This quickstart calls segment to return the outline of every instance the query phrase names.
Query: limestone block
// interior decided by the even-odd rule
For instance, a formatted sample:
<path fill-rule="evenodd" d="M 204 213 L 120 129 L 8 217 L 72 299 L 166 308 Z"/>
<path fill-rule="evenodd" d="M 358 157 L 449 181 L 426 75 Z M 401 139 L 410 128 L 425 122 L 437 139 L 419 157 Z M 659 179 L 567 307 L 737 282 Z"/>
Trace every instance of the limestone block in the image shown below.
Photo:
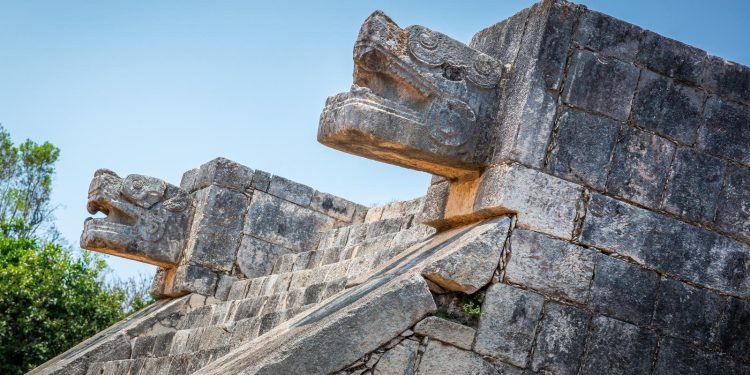
<path fill-rule="evenodd" d="M 620 121 L 624 121 L 628 118 L 639 74 L 639 70 L 630 64 L 613 59 L 607 59 L 594 53 L 583 50 L 575 50 L 571 59 L 570 67 L 567 74 L 565 87 L 562 98 L 564 102 L 576 107 L 606 115 Z"/>
<path fill-rule="evenodd" d="M 703 86 L 714 92 L 717 92 L 730 98 L 733 98 L 741 101 L 750 102 L 750 68 L 741 64 L 735 63 L 716 56 L 708 56 L 701 81 Z"/>
<path fill-rule="evenodd" d="M 703 288 L 696 288 L 675 280 L 665 279 L 660 284 L 658 301 L 656 305 L 654 317 L 654 326 L 658 327 L 673 336 L 682 337 L 692 341 L 707 342 L 714 324 L 718 319 L 721 313 L 722 302 L 718 294 Z"/>
<path fill-rule="evenodd" d="M 633 61 L 637 53 L 643 31 L 642 29 L 634 25 L 598 12 L 592 11 L 586 11 L 580 16 L 578 25 L 574 37 L 574 41 L 582 45 L 598 51 L 601 55 L 616 57 L 627 62 Z"/>
<path fill-rule="evenodd" d="M 369 223 L 366 234 L 366 238 L 370 239 L 388 234 L 397 232 L 404 228 L 408 225 L 411 219 L 410 217 L 394 217 L 392 218 L 382 219 L 375 222 Z"/>
<path fill-rule="evenodd" d="M 563 238 L 571 238 L 576 214 L 576 202 L 581 194 L 581 188 L 577 185 L 550 175 L 515 164 L 492 167 L 484 172 L 474 207 L 474 211 L 485 210 L 495 212 L 517 212 L 517 226 L 530 229 Z"/>
<path fill-rule="evenodd" d="M 430 340 L 419 364 L 418 374 L 423 374 L 446 375 L 462 374 L 489 375 L 493 375 L 497 374 L 495 367 L 490 363 L 486 361 L 479 355 L 473 352 L 459 349 L 449 345 L 444 344 L 438 341 Z"/>
<path fill-rule="evenodd" d="M 251 187 L 256 190 L 261 190 L 259 191 L 267 192 L 270 184 L 271 178 L 271 174 L 267 172 L 260 170 L 256 170 L 252 178 L 251 183 Z"/>
<path fill-rule="evenodd" d="M 718 331 L 715 340 L 721 350 L 739 358 L 747 362 L 750 358 L 750 302 L 730 297 L 725 306 L 723 314 L 718 326 Z"/>
<path fill-rule="evenodd" d="M 432 338 L 465 350 L 471 350 L 476 330 L 470 327 L 444 319 L 434 316 L 426 318 L 415 325 L 414 332 L 421 335 L 428 336 Z"/>
<path fill-rule="evenodd" d="M 694 221 L 712 221 L 715 216 L 718 197 L 723 184 L 726 167 L 726 161 L 686 148 L 681 148 L 676 151 L 674 163 L 671 171 L 664 201 L 663 208 L 667 211 Z"/>
<path fill-rule="evenodd" d="M 385 352 L 380 358 L 371 372 L 375 375 L 414 375 L 416 371 L 415 364 L 416 366 L 417 352 L 420 343 L 407 339 Z"/>
<path fill-rule="evenodd" d="M 527 8 L 512 16 L 480 31 L 473 36 L 470 45 L 471 47 L 483 52 L 496 58 L 503 62 L 512 63 L 516 57 L 521 46 L 521 43 L 524 32 L 524 27 L 527 21 L 531 8 Z"/>
<path fill-rule="evenodd" d="M 597 256 L 596 269 L 591 290 L 591 296 L 589 304 L 594 310 L 638 325 L 649 325 L 656 300 L 659 282 L 659 278 L 656 273 L 606 255 Z"/>
<path fill-rule="evenodd" d="M 275 196 L 290 202 L 306 207 L 310 204 L 315 190 L 310 187 L 290 180 L 279 176 L 272 176 L 268 190 L 268 193 Z"/>
<path fill-rule="evenodd" d="M 656 207 L 661 196 L 675 148 L 674 144 L 665 139 L 631 127 L 625 127 L 621 138 L 616 145 L 606 186 L 608 192 L 632 201 L 651 207 Z"/>
<path fill-rule="evenodd" d="M 698 127 L 700 126 L 704 100 L 705 96 L 704 92 L 674 81 L 674 80 L 652 72 L 644 70 L 641 74 L 637 92 L 633 106 L 633 122 L 637 126 L 654 131 L 669 138 L 688 145 L 692 145 L 696 139 Z"/>
<path fill-rule="evenodd" d="M 426 194 L 423 212 L 419 218 L 420 222 L 428 222 L 443 219 L 445 215 L 445 211 L 448 200 L 450 190 L 451 182 L 447 180 L 438 183 L 430 185 Z"/>
<path fill-rule="evenodd" d="M 532 346 L 536 326 L 541 314 L 544 298 L 540 295 L 504 284 L 494 284 L 488 288 L 482 308 L 482 314 L 477 331 L 474 347 L 474 351 L 480 354 L 504 360 L 514 365 L 521 367 L 525 366 Z"/>
<path fill-rule="evenodd" d="M 249 235 L 243 235 L 240 247 L 237 253 L 236 263 L 239 270 L 245 277 L 252 278 L 263 276 L 270 274 L 275 263 L 282 255 L 290 253 L 290 249 L 261 240 Z"/>
<path fill-rule="evenodd" d="M 750 106 L 731 102 L 712 96 L 705 105 L 703 126 L 700 131 L 698 142 L 699 147 L 710 153 L 732 159 L 750 167 L 750 133 L 747 129 L 746 124 L 750 123 Z"/>
<path fill-rule="evenodd" d="M 655 375 L 711 374 L 744 374 L 750 372 L 750 366 L 744 365 L 740 363 L 732 361 L 726 357 L 716 353 L 707 352 L 692 346 L 689 343 L 676 338 L 666 337 L 660 344 L 658 356 L 653 373 Z"/>
<path fill-rule="evenodd" d="M 665 216 L 635 207 L 594 193 L 589 203 L 587 216 L 583 226 L 581 238 L 582 243 L 616 252 L 626 256 L 643 265 L 679 276 L 695 282 L 744 296 L 750 295 L 750 246 Z"/>
<path fill-rule="evenodd" d="M 662 36 L 650 31 L 645 31 L 637 57 L 637 62 L 650 69 L 665 75 L 696 83 L 700 81 L 700 78 L 705 66 L 706 52 L 672 39 Z"/>
<path fill-rule="evenodd" d="M 131 344 L 128 337 L 121 333 L 117 333 L 106 336 L 96 336 L 72 348 L 60 355 L 34 369 L 27 374 L 32 375 L 51 374 L 58 375 L 81 375 L 86 374 L 88 366 L 92 363 L 126 359 L 130 358 L 131 354 Z M 97 340 L 92 342 L 95 337 Z"/>
<path fill-rule="evenodd" d="M 185 257 L 191 261 L 212 268 L 225 271 L 231 270 L 240 241 L 242 221 L 237 219 L 243 217 L 248 205 L 248 199 L 244 194 L 213 185 L 195 192 L 196 208 Z"/>
<path fill-rule="evenodd" d="M 594 270 L 594 253 L 581 247 L 531 231 L 518 229 L 513 231 L 511 242 L 512 252 L 505 268 L 505 282 L 522 285 L 548 295 L 569 300 L 580 303 L 586 303 L 589 295 L 589 289 Z"/>
<path fill-rule="evenodd" d="M 355 212 L 361 206 L 357 204 L 331 194 L 316 191 L 313 195 L 310 203 L 310 207 L 315 210 L 325 214 L 337 220 L 343 221 L 348 223 L 352 222 Z"/>
<path fill-rule="evenodd" d="M 255 191 L 246 218 L 244 230 L 247 234 L 287 248 L 294 251 L 304 251 L 318 244 L 312 242 L 316 232 L 331 228 L 334 222 L 332 218 L 265 193 Z"/>
<path fill-rule="evenodd" d="M 180 184 L 180 188 L 192 194 L 196 190 L 197 190 L 195 186 L 196 182 L 196 178 L 199 172 L 199 168 L 193 168 L 183 173 Z"/>
<path fill-rule="evenodd" d="M 212 160 L 200 166 L 195 177 L 195 189 L 202 189 L 212 184 L 232 190 L 237 191 L 243 191 L 251 186 L 251 182 L 254 171 L 248 167 L 227 159 L 221 157 Z"/>
<path fill-rule="evenodd" d="M 558 137 L 550 155 L 549 168 L 555 175 L 589 185 L 599 189 L 603 189 L 607 174 L 609 162 L 619 128 L 617 122 L 607 118 L 569 109 L 560 114 Z"/>
<path fill-rule="evenodd" d="M 544 308 L 544 317 L 540 326 L 530 367 L 535 371 L 542 370 L 561 375 L 576 373 L 584 348 L 589 322 L 589 315 L 574 307 L 551 303 L 547 303 Z"/>
<path fill-rule="evenodd" d="M 232 284 L 233 284 L 240 279 L 233 276 L 225 275 L 221 274 L 219 278 L 214 296 L 219 299 L 225 301 L 228 299 L 230 292 Z"/>
<path fill-rule="evenodd" d="M 197 265 L 187 264 L 178 267 L 175 273 L 173 284 L 171 289 L 168 295 L 177 296 L 190 293 L 197 293 L 203 295 L 213 295 L 215 290 L 218 279 L 218 275 L 209 269 Z"/>
<path fill-rule="evenodd" d="M 631 374 L 636 375 L 649 373 L 652 365 L 656 347 L 656 336 L 654 332 L 617 320 L 602 316 L 597 316 L 591 322 L 592 326 L 586 346 L 586 354 L 582 362 L 581 373 L 590 374 Z"/>
<path fill-rule="evenodd" d="M 750 242 L 750 170 L 728 164 L 724 187 L 719 198 L 716 221 L 716 223 L 721 229 L 734 234 L 742 238 L 746 241 Z"/>

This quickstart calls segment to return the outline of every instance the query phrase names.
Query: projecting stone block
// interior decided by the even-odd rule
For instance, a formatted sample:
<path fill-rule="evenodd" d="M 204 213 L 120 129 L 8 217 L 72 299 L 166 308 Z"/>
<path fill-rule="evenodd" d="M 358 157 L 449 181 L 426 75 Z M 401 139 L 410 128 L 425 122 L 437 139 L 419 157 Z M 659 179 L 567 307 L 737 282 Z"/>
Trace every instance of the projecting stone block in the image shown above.
<path fill-rule="evenodd" d="M 564 238 L 571 238 L 576 214 L 576 202 L 581 194 L 580 186 L 550 175 L 515 164 L 496 166 L 484 172 L 478 191 L 474 211 L 485 210 L 491 212 L 518 212 L 517 225 L 522 228 L 526 228 Z"/>
<path fill-rule="evenodd" d="M 644 70 L 641 75 L 633 107 L 633 120 L 636 125 L 654 131 L 667 137 L 688 145 L 692 145 L 696 138 L 698 128 L 701 122 L 702 109 L 705 96 L 703 92 L 696 89 L 676 82 L 672 79 Z"/>
<path fill-rule="evenodd" d="M 656 335 L 651 331 L 620 321 L 599 315 L 591 321 L 592 326 L 586 346 L 586 355 L 583 360 L 581 373 L 590 374 L 631 374 L 636 375 L 649 373 L 653 362 L 653 357 L 656 346 Z"/>
<path fill-rule="evenodd" d="M 487 290 L 473 350 L 480 354 L 501 359 L 520 367 L 525 366 L 533 342 L 535 328 L 540 317 L 544 298 L 540 295 L 504 284 L 499 283 L 491 286 Z"/>
<path fill-rule="evenodd" d="M 690 81 L 695 83 L 699 82 L 705 66 L 706 52 L 669 38 L 662 36 L 650 31 L 645 31 L 637 57 L 637 62 L 650 69 L 668 76 Z"/>
<path fill-rule="evenodd" d="M 555 175 L 583 183 L 603 190 L 608 170 L 608 166 L 619 127 L 617 123 L 611 119 L 574 110 L 568 108 L 559 118 L 559 130 L 555 147 L 552 151 L 549 162 L 549 168 Z"/>
<path fill-rule="evenodd" d="M 178 267 L 175 272 L 175 275 L 170 289 L 165 291 L 164 295 L 174 296 L 178 296 L 190 293 L 196 293 L 208 296 L 214 294 L 218 279 L 218 275 L 209 269 L 199 266 L 190 264 L 186 264 Z"/>
<path fill-rule="evenodd" d="M 630 113 L 631 104 L 639 74 L 638 69 L 632 65 L 613 59 L 606 59 L 594 53 L 583 50 L 576 50 L 571 58 L 570 68 L 567 74 L 565 88 L 563 94 L 563 101 L 573 106 L 604 114 L 620 121 L 626 120 Z"/>
<path fill-rule="evenodd" d="M 294 251 L 310 250 L 306 248 L 317 246 L 314 240 L 316 232 L 331 228 L 335 220 L 322 214 L 289 202 L 265 193 L 255 191 L 246 218 L 244 230 L 247 234 L 287 248 Z"/>
<path fill-rule="evenodd" d="M 338 220 L 351 223 L 356 210 L 361 206 L 359 205 L 331 194 L 316 191 L 313 195 L 310 205 L 310 208 L 325 214 Z"/>
<path fill-rule="evenodd" d="M 248 235 L 243 235 L 242 240 L 237 255 L 237 267 L 246 277 L 251 278 L 264 276 L 270 274 L 276 261 L 283 255 L 291 252 L 290 250 L 278 245 L 263 241 Z"/>
<path fill-rule="evenodd" d="M 498 266 L 510 224 L 510 218 L 504 217 L 480 225 L 474 230 L 483 232 L 477 236 L 472 236 L 470 241 L 462 242 L 456 245 L 456 248 L 426 266 L 422 271 L 423 276 L 447 290 L 471 294 L 489 283 Z"/>
<path fill-rule="evenodd" d="M 575 374 L 584 350 L 589 323 L 589 315 L 574 307 L 551 303 L 546 303 L 544 310 L 544 315 L 536 341 L 531 367 L 534 371 L 549 372 L 560 375 Z"/>
<path fill-rule="evenodd" d="M 462 350 L 449 345 L 444 344 L 438 341 L 430 341 L 421 359 L 418 371 L 419 374 L 449 375 L 460 374 L 491 375 L 497 374 L 495 367 L 474 352 Z"/>
<path fill-rule="evenodd" d="M 507 282 L 522 285 L 548 295 L 569 300 L 580 303 L 585 303 L 588 298 L 590 284 L 594 269 L 593 252 L 561 240 L 554 239 L 539 233 L 525 230 L 514 230 L 511 239 L 512 252 L 505 269 L 505 278 Z"/>
<path fill-rule="evenodd" d="M 195 194 L 196 200 L 196 214 L 192 225 L 200 227 L 206 226 L 216 228 L 221 228 L 226 231 L 233 230 L 239 230 L 242 226 L 242 221 L 237 219 L 242 219 L 248 204 L 248 198 L 242 193 L 232 191 L 216 186 L 209 186 L 208 188 L 200 190 Z"/>
<path fill-rule="evenodd" d="M 254 171 L 248 167 L 227 159 L 221 157 L 212 160 L 200 166 L 195 177 L 195 183 L 194 187 L 196 190 L 204 188 L 210 185 L 215 185 L 237 191 L 242 191 L 250 187 Z"/>
<path fill-rule="evenodd" d="M 663 205 L 664 209 L 677 215 L 696 221 L 712 221 L 715 215 L 718 196 L 723 183 L 726 164 L 723 160 L 686 148 L 677 149 Z"/>
<path fill-rule="evenodd" d="M 723 100 L 718 97 L 710 97 L 705 105 L 703 126 L 699 135 L 698 143 L 700 147 L 710 153 L 735 160 L 746 165 L 750 165 L 750 129 L 747 125 L 750 121 L 750 106 L 743 105 Z"/>
<path fill-rule="evenodd" d="M 659 295 L 654 316 L 654 325 L 660 328 L 674 336 L 681 337 L 694 341 L 704 342 L 708 340 L 711 330 L 721 313 L 721 299 L 717 294 L 706 289 L 693 287 L 675 280 L 667 279 L 661 281 Z"/>
<path fill-rule="evenodd" d="M 624 198 L 653 208 L 658 205 L 675 148 L 674 144 L 661 137 L 630 127 L 626 127 L 621 138 L 615 147 L 611 168 L 606 185 L 607 191 Z"/>
<path fill-rule="evenodd" d="M 666 337 L 660 344 L 658 356 L 653 373 L 655 375 L 674 375 L 697 374 L 745 374 L 750 373 L 750 367 L 730 360 L 725 356 L 715 353 L 707 352 L 692 346 L 687 342 L 676 338 Z"/>
<path fill-rule="evenodd" d="M 515 59 L 521 45 L 522 38 L 524 34 L 525 25 L 529 15 L 531 8 L 527 8 L 512 16 L 487 28 L 480 31 L 473 36 L 469 47 L 474 48 L 507 63 L 511 63 Z"/>
<path fill-rule="evenodd" d="M 592 308 L 609 316 L 615 317 L 639 325 L 646 325 L 650 323 L 658 290 L 659 278 L 656 273 L 605 255 L 600 255 L 597 260 L 596 269 L 591 291 L 591 298 L 589 304 Z"/>
<path fill-rule="evenodd" d="M 711 91 L 742 101 L 750 101 L 750 69 L 746 66 L 732 62 L 716 56 L 708 56 L 702 78 L 702 84 Z"/>
<path fill-rule="evenodd" d="M 630 63 L 635 58 L 643 31 L 642 29 L 634 25 L 598 12 L 592 11 L 585 11 L 580 17 L 576 32 L 573 40 L 583 46 L 588 47 L 597 51 L 603 55 L 616 57 Z"/>
<path fill-rule="evenodd" d="M 427 336 L 463 349 L 470 350 L 473 342 L 476 330 L 470 327 L 434 316 L 426 318 L 415 325 L 414 332 L 421 335 Z"/>
<path fill-rule="evenodd" d="M 277 197 L 304 207 L 308 206 L 311 202 L 314 193 L 314 189 L 310 187 L 290 180 L 279 176 L 272 176 L 268 190 L 268 193 Z"/>
<path fill-rule="evenodd" d="M 716 224 L 725 231 L 735 234 L 750 242 L 750 170 L 730 165 L 728 165 L 725 179 L 725 183 L 719 198 L 716 221 Z"/>
<path fill-rule="evenodd" d="M 267 192 L 270 184 L 271 178 L 271 174 L 267 172 L 260 170 L 255 170 L 251 182 L 251 188 L 262 191 Z"/>
<path fill-rule="evenodd" d="M 723 351 L 747 361 L 750 359 L 750 302 L 735 298 L 729 297 L 723 312 L 721 320 L 718 326 L 718 330 L 715 341 Z"/>

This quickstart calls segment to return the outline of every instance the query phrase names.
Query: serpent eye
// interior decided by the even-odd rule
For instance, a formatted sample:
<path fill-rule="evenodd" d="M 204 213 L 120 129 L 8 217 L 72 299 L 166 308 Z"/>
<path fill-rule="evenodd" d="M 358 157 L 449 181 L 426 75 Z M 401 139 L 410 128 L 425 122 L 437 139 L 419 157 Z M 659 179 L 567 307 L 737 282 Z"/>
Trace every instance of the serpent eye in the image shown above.
<path fill-rule="evenodd" d="M 473 64 L 475 70 L 482 75 L 488 75 L 492 73 L 492 65 L 490 61 L 488 56 L 484 55 L 478 55 L 475 60 Z"/>
<path fill-rule="evenodd" d="M 144 183 L 142 179 L 136 178 L 135 180 L 134 178 L 131 185 L 134 190 L 138 191 L 142 189 L 144 185 Z"/>
<path fill-rule="evenodd" d="M 419 44 L 423 47 L 427 49 L 432 50 L 436 48 L 438 43 L 437 38 L 432 34 L 427 32 L 424 32 L 420 33 L 418 38 Z"/>

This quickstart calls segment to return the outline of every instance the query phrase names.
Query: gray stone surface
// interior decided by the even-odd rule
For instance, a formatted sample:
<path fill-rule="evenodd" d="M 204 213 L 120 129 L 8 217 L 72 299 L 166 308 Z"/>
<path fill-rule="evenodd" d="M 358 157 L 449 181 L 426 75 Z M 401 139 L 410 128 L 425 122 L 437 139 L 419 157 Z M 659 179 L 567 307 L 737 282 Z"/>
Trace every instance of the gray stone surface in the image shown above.
<path fill-rule="evenodd" d="M 476 330 L 470 327 L 444 319 L 434 316 L 426 318 L 415 325 L 414 332 L 417 334 L 423 335 L 466 350 L 471 350 Z"/>
<path fill-rule="evenodd" d="M 625 127 L 622 135 L 615 148 L 611 168 L 606 185 L 607 191 L 623 198 L 651 207 L 656 207 L 659 203 L 675 148 L 674 144 L 663 138 L 631 127 Z"/>
<path fill-rule="evenodd" d="M 716 56 L 708 56 L 701 81 L 704 86 L 713 92 L 717 92 L 728 97 L 747 102 L 750 102 L 750 69 L 746 66 L 726 60 Z"/>
<path fill-rule="evenodd" d="M 627 62 L 633 61 L 637 53 L 643 30 L 636 26 L 595 11 L 585 11 L 580 17 L 574 37 L 574 41 L 581 45 L 595 50 L 603 55 L 616 57 Z"/>
<path fill-rule="evenodd" d="M 726 164 L 723 160 L 685 148 L 681 148 L 676 151 L 674 162 L 670 175 L 663 206 L 665 210 L 693 221 L 712 221 L 715 216 L 718 196 L 723 184 Z"/>
<path fill-rule="evenodd" d="M 710 153 L 732 159 L 750 167 L 750 132 L 746 125 L 750 120 L 750 107 L 724 100 L 718 97 L 713 96 L 708 99 L 705 105 L 703 125 L 699 134 L 698 145 L 703 149 Z"/>
<path fill-rule="evenodd" d="M 639 83 L 633 106 L 633 121 L 635 125 L 648 129 L 687 145 L 692 145 L 696 139 L 698 127 L 700 126 L 704 100 L 705 96 L 704 92 L 677 82 L 671 79 L 649 71 L 643 71 Z"/>
<path fill-rule="evenodd" d="M 449 177 L 459 177 L 478 174 L 488 154 L 485 131 L 494 120 L 497 110 L 497 90 L 503 71 L 503 62 L 471 48 L 445 35 L 421 26 L 400 27 L 382 12 L 376 11 L 364 22 L 354 49 L 355 72 L 353 90 L 328 99 L 320 120 L 318 140 L 331 147 L 377 160 Z"/>
<path fill-rule="evenodd" d="M 313 195 L 310 206 L 313 209 L 341 221 L 348 222 L 352 222 L 356 210 L 362 206 L 331 194 L 316 191 Z"/>
<path fill-rule="evenodd" d="M 750 170 L 732 165 L 728 165 L 725 180 L 724 186 L 718 200 L 716 223 L 721 229 L 739 236 L 745 240 L 750 242 Z"/>
<path fill-rule="evenodd" d="M 716 353 L 707 352 L 691 345 L 687 342 L 678 339 L 667 337 L 660 344 L 658 356 L 654 369 L 653 374 L 658 375 L 715 374 L 746 374 L 750 372 L 750 367 L 733 361 Z"/>
<path fill-rule="evenodd" d="M 237 191 L 243 191 L 250 187 L 254 172 L 253 170 L 245 166 L 230 160 L 221 157 L 212 160 L 200 166 L 195 177 L 194 187 L 196 190 L 205 188 L 211 185 L 215 185 Z"/>
<path fill-rule="evenodd" d="M 438 341 L 430 340 L 419 364 L 418 374 L 423 374 L 446 375 L 462 374 L 483 375 L 493 375 L 497 373 L 493 365 L 474 352 L 462 350 L 442 343 Z"/>
<path fill-rule="evenodd" d="M 730 297 L 727 301 L 720 321 L 718 327 L 715 341 L 722 350 L 746 362 L 750 359 L 750 304 L 748 301 Z"/>
<path fill-rule="evenodd" d="M 277 197 L 304 207 L 308 206 L 311 202 L 315 190 L 310 187 L 290 180 L 279 176 L 273 175 L 269 183 L 268 193 Z"/>
<path fill-rule="evenodd" d="M 632 65 L 613 59 L 609 59 L 584 50 L 575 50 L 571 59 L 570 67 L 567 74 L 565 87 L 562 98 L 564 102 L 579 108 L 604 114 L 619 121 L 623 121 L 627 119 L 630 113 L 630 109 L 639 74 L 639 70 Z"/>
<path fill-rule="evenodd" d="M 413 375 L 416 371 L 416 365 L 419 343 L 415 341 L 407 339 L 387 351 L 381 356 L 376 365 L 372 370 L 373 375 Z"/>
<path fill-rule="evenodd" d="M 610 256 L 602 255 L 597 258 L 595 274 L 591 289 L 591 296 L 589 304 L 595 311 L 633 323 L 641 326 L 650 324 L 658 292 L 659 278 L 655 272 L 646 270 Z"/>
<path fill-rule="evenodd" d="M 424 208 L 419 218 L 421 222 L 427 223 L 442 219 L 444 218 L 446 205 L 448 200 L 451 182 L 449 181 L 442 181 L 440 182 L 429 186 L 425 198 Z"/>
<path fill-rule="evenodd" d="M 476 230 L 482 232 L 477 236 L 472 237 L 470 242 L 461 242 L 447 253 L 426 266 L 422 271 L 422 275 L 426 278 L 447 290 L 472 294 L 489 283 L 499 264 L 502 251 L 510 225 L 510 218 L 504 217 L 480 225 Z"/>
<path fill-rule="evenodd" d="M 291 252 L 290 250 L 281 246 L 257 239 L 249 235 L 243 235 L 241 244 L 238 251 L 236 259 L 236 263 L 239 270 L 245 277 L 250 278 L 260 277 L 270 274 L 276 261 L 283 255 Z"/>
<path fill-rule="evenodd" d="M 555 145 L 551 152 L 549 159 L 549 168 L 555 175 L 583 183 L 603 191 L 612 151 L 619 128 L 617 122 L 608 118 L 590 114 L 567 108 L 558 118 L 559 128 Z"/>
<path fill-rule="evenodd" d="M 540 317 L 544 300 L 541 295 L 504 284 L 493 284 L 487 291 L 482 308 L 482 312 L 473 350 L 480 354 L 504 360 L 516 366 L 524 367 L 530 354 L 535 332 L 535 328 Z"/>
<path fill-rule="evenodd" d="M 511 252 L 510 259 L 506 261 L 505 274 L 505 281 L 510 283 L 517 284 L 536 290 L 543 294 L 584 304 L 588 299 L 590 285 L 594 270 L 594 253 L 588 250 L 561 240 L 551 238 L 542 234 L 526 230 L 513 230 L 511 241 Z"/>
<path fill-rule="evenodd" d="M 706 52 L 669 38 L 662 36 L 650 31 L 646 31 L 643 36 L 640 48 L 637 57 L 638 63 L 652 70 L 665 75 L 696 83 L 700 81 L 700 78 L 704 68 L 706 56 Z"/>
<path fill-rule="evenodd" d="M 692 341 L 707 342 L 713 327 L 718 320 L 721 312 L 722 302 L 719 295 L 706 289 L 698 288 L 670 279 L 663 279 L 660 285 L 658 300 L 655 310 L 654 319 L 654 326 L 659 327 L 671 335 L 685 338 Z"/>
<path fill-rule="evenodd" d="M 531 366 L 534 371 L 545 372 L 562 375 L 569 374 L 576 374 L 583 352 L 590 318 L 588 314 L 574 307 L 551 303 L 547 303 L 544 308 L 544 317 L 541 323 L 536 340 Z"/>
<path fill-rule="evenodd" d="M 251 188 L 262 191 L 267 192 L 270 185 L 271 178 L 271 174 L 267 172 L 260 170 L 255 170 L 254 174 L 251 181 Z"/>
<path fill-rule="evenodd" d="M 218 281 L 218 275 L 207 268 L 190 264 L 179 266 L 176 270 L 171 290 L 165 292 L 166 295 L 178 296 L 190 293 L 196 293 L 204 295 L 213 295 Z"/>
<path fill-rule="evenodd" d="M 581 373 L 590 374 L 630 374 L 637 375 L 649 373 L 652 365 L 656 347 L 656 336 L 653 332 L 630 324 L 606 317 L 600 316 L 591 320 L 592 325 L 586 345 L 586 353 L 582 362 Z"/>
<path fill-rule="evenodd" d="M 517 212 L 517 226 L 530 229 L 563 238 L 571 238 L 576 214 L 576 202 L 579 198 L 581 193 L 580 186 L 550 175 L 515 164 L 496 166 L 484 172 L 474 207 L 475 211 L 486 210 L 492 212 Z"/>
<path fill-rule="evenodd" d="M 310 210 L 268 194 L 255 191 L 246 218 L 244 229 L 245 233 L 278 245 L 297 251 L 308 250 L 312 245 L 311 240 L 317 232 L 331 227 L 334 220 L 329 217 L 315 211 Z"/>

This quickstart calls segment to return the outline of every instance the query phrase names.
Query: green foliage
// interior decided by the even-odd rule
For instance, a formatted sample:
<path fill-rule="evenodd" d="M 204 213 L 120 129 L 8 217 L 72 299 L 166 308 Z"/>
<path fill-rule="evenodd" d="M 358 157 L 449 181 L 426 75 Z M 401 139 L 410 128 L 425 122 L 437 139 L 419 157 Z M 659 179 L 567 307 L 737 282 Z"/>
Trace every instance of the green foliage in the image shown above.
<path fill-rule="evenodd" d="M 478 292 L 471 295 L 466 295 L 463 299 L 462 308 L 463 312 L 477 319 L 481 316 L 482 311 L 481 310 L 482 304 L 484 300 L 484 292 Z"/>
<path fill-rule="evenodd" d="M 0 125 L 0 219 L 4 222 L 12 222 L 19 220 L 27 224 L 19 227 L 9 228 L 15 230 L 24 230 L 14 234 L 23 235 L 34 234 L 38 228 L 44 224 L 51 224 L 52 214 L 53 209 L 50 205 L 50 196 L 53 178 L 55 171 L 54 164 L 59 156 L 59 149 L 47 142 L 40 145 L 29 139 L 17 146 L 14 145 L 8 132 Z"/>
<path fill-rule="evenodd" d="M 108 288 L 100 277 L 106 266 L 102 259 L 85 252 L 78 258 L 61 246 L 28 236 L 15 237 L 14 233 L 23 233 L 27 229 L 21 220 L 17 220 L 12 223 L 0 223 L 0 359 L 0 374 L 22 374 L 124 317 L 123 306 L 125 291 Z"/>

